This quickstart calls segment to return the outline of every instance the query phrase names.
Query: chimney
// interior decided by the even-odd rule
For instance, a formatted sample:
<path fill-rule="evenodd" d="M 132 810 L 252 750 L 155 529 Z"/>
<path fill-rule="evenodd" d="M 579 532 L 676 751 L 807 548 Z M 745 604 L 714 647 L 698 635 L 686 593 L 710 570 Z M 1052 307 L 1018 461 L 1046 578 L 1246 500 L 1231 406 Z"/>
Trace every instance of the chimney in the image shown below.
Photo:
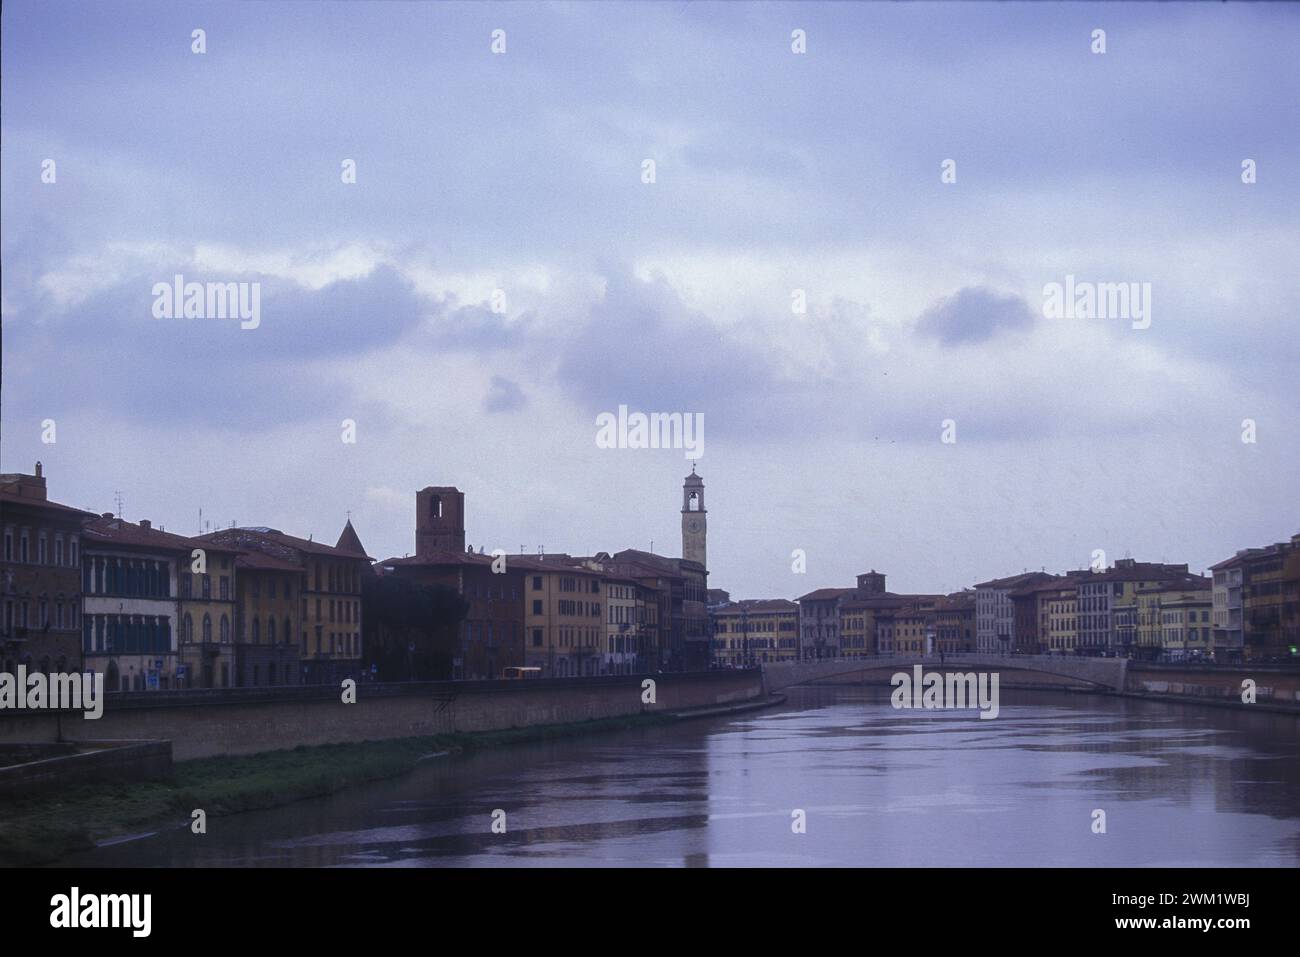
<path fill-rule="evenodd" d="M 104 519 L 111 519 L 115 516 L 113 512 L 105 512 L 100 516 Z"/>
<path fill-rule="evenodd" d="M 143 529 L 147 530 L 151 529 L 151 521 L 147 519 L 141 519 L 138 524 Z"/>
<path fill-rule="evenodd" d="M 42 478 L 43 474 L 43 470 L 42 463 L 38 460 L 35 464 L 35 471 L 34 473 L 36 478 Z"/>

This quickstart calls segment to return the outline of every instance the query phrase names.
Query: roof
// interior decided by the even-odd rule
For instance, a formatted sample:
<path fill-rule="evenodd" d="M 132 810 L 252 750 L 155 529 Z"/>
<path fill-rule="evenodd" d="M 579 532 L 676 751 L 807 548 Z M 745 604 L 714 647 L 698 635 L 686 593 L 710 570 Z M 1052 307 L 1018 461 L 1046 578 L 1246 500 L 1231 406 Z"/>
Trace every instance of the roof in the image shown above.
<path fill-rule="evenodd" d="M 679 558 L 664 556 L 636 549 L 626 549 L 612 555 L 611 562 L 620 574 L 635 573 L 638 567 L 650 575 L 682 576 L 683 572 L 687 570 L 704 572 L 704 567 L 698 563 Z"/>
<path fill-rule="evenodd" d="M 1148 563 L 1122 560 L 1106 570 L 1095 572 L 1081 583 L 1140 581 L 1148 580 L 1163 581 L 1175 578 L 1183 578 L 1189 575 L 1188 564 L 1175 565 L 1160 563 Z"/>
<path fill-rule="evenodd" d="M 1230 558 L 1211 566 L 1210 571 L 1217 571 L 1245 564 L 1249 562 L 1265 558 L 1284 555 L 1297 547 L 1296 536 L 1290 542 L 1276 543 L 1266 546 L 1242 549 Z"/>
<path fill-rule="evenodd" d="M 978 589 L 987 588 L 999 590 L 1016 588 L 1040 579 L 1044 577 L 1056 577 L 1042 571 L 1026 572 L 1015 575 L 979 583 L 973 586 Z"/>
<path fill-rule="evenodd" d="M 1189 575 L 1182 578 L 1167 580 L 1136 590 L 1140 594 L 1147 594 L 1165 591 L 1190 590 L 1212 590 L 1213 580 L 1210 576 Z"/>
<path fill-rule="evenodd" d="M 204 547 L 207 543 L 127 521 L 117 517 L 100 517 L 84 524 L 81 533 L 83 548 L 97 545 L 134 548 L 147 548 L 161 551 L 188 552 L 197 547 Z"/>
<path fill-rule="evenodd" d="M 194 541 L 215 543 L 239 551 L 260 551 L 296 561 L 297 555 L 284 555 L 282 549 L 289 549 L 297 553 L 369 561 L 369 556 L 343 550 L 325 543 L 306 540 L 264 527 L 237 527 L 216 531 L 195 537 Z"/>
<path fill-rule="evenodd" d="M 1077 579 L 1054 575 L 1045 580 L 1029 582 L 1010 591 L 1010 598 L 1027 597 L 1040 593 L 1060 591 L 1066 589 L 1077 588 Z"/>
<path fill-rule="evenodd" d="M 0 505 L 16 506 L 48 510 L 65 515 L 69 518 L 93 518 L 96 513 L 43 499 L 21 495 L 0 488 Z"/>
<path fill-rule="evenodd" d="M 339 550 L 368 558 L 357 534 L 349 518 L 335 546 Z"/>
<path fill-rule="evenodd" d="M 973 592 L 966 591 L 951 594 L 935 600 L 935 610 L 940 611 L 955 611 L 974 610 L 977 598 Z"/>
<path fill-rule="evenodd" d="M 731 602 L 714 609 L 713 614 L 797 613 L 798 609 L 797 602 L 779 598 L 777 599 L 747 599 Z"/>
<path fill-rule="evenodd" d="M 434 550 L 421 555 L 390 558 L 376 564 L 385 567 L 432 567 L 473 565 L 478 566 L 491 565 L 495 560 L 494 556 L 467 551 L 451 550 Z M 518 566 L 517 560 L 507 556 L 507 569 L 512 565 Z"/>
<path fill-rule="evenodd" d="M 826 601 L 841 598 L 855 593 L 857 589 L 851 588 L 821 588 L 808 593 L 799 597 L 796 601 L 800 602 L 809 601 Z"/>
<path fill-rule="evenodd" d="M 276 556 L 258 551 L 240 552 L 236 560 L 236 567 L 241 569 L 294 572 L 300 572 L 304 570 L 301 563 L 282 557 Z"/>

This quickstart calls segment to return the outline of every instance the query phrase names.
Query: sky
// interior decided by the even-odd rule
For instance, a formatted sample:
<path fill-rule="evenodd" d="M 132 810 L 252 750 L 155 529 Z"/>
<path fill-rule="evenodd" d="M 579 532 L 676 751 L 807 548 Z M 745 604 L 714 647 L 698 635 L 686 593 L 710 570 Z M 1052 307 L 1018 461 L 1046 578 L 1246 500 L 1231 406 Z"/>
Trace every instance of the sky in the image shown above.
<path fill-rule="evenodd" d="M 41 459 L 54 501 L 150 521 L 185 535 L 236 522 L 334 542 L 349 515 L 373 558 L 413 553 L 415 490 L 433 484 L 465 491 L 468 541 L 477 547 L 587 554 L 633 547 L 680 555 L 681 483 L 694 464 L 706 485 L 710 583 L 737 598 L 794 597 L 878 569 L 894 591 L 947 592 L 1021 570 L 1085 568 L 1096 556 L 1188 563 L 1193 570 L 1300 531 L 1300 336 L 1300 9 L 1285 4 L 351 3 L 4 3 L 0 151 L 1 469 L 27 472 Z M 154 286 L 180 274 L 188 281 L 260 283 L 260 323 L 154 318 Z M 703 451 L 598 447 L 597 415 L 628 410 L 703 415 Z M 1149 319 L 1046 315 L 1044 286 L 1078 282 L 1149 284 Z"/>

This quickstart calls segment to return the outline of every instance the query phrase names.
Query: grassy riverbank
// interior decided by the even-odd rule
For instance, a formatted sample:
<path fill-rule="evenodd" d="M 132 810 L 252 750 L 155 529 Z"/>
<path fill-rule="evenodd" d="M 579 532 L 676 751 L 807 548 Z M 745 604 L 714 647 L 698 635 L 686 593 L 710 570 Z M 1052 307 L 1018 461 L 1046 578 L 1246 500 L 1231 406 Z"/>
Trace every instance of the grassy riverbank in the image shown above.
<path fill-rule="evenodd" d="M 201 807 L 210 819 L 245 811 L 265 809 L 336 792 L 353 785 L 400 775 L 411 771 L 423 757 L 444 752 L 459 753 L 510 744 L 670 722 L 674 718 L 656 714 L 561 725 L 553 725 L 471 734 L 462 734 L 307 747 L 245 756 L 209 758 L 177 763 L 169 780 L 98 784 L 18 798 L 6 798 L 0 808 L 0 865 L 44 865 L 113 837 L 188 825 L 192 811 Z"/>

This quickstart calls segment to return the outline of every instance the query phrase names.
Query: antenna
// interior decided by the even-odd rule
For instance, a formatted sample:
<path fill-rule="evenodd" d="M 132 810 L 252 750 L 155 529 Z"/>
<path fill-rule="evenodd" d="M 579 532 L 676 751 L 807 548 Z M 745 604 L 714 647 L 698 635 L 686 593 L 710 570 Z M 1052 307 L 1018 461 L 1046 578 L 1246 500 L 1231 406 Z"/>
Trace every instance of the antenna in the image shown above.
<path fill-rule="evenodd" d="M 115 490 L 115 494 L 117 510 L 117 516 L 120 520 L 122 518 L 123 504 L 122 494 L 120 490 Z"/>

